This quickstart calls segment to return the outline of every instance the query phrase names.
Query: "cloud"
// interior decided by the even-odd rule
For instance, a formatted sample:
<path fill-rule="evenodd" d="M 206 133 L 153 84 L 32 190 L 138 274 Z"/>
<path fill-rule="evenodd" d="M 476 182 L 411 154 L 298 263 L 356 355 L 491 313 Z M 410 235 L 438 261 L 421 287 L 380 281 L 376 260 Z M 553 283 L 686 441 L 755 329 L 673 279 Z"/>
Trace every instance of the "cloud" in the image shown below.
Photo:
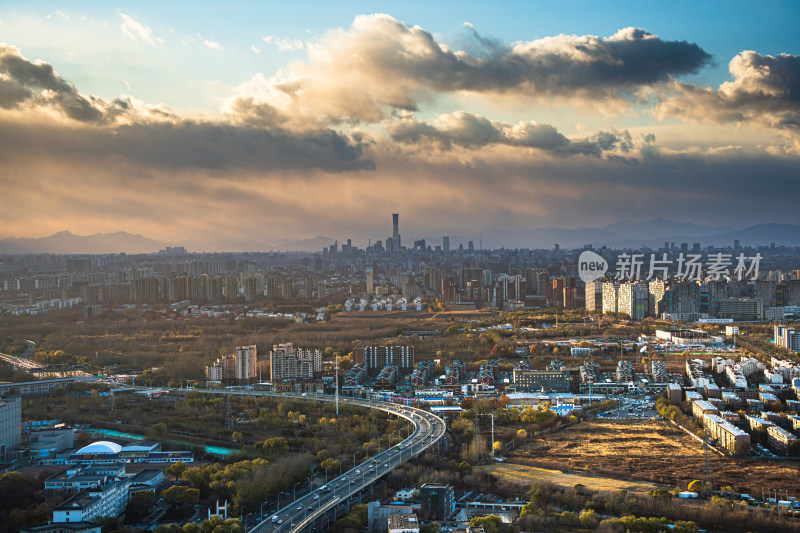
<path fill-rule="evenodd" d="M 363 158 L 360 141 L 329 129 L 310 130 L 297 134 L 278 127 L 262 128 L 211 120 L 199 120 L 181 116 L 166 106 L 146 104 L 129 96 L 121 96 L 111 101 L 81 93 L 71 84 L 60 78 L 50 64 L 26 60 L 16 48 L 0 45 L 0 111 L 1 130 L 0 135 L 0 160 L 33 155 L 68 160 L 74 157 L 96 162 L 119 158 L 144 167 L 201 168 L 212 169 L 247 168 L 264 170 L 314 168 L 333 172 L 374 169 L 374 162 Z"/>
<path fill-rule="evenodd" d="M 751 121 L 768 127 L 795 131 L 800 130 L 800 56 L 785 54 L 775 56 L 759 54 L 753 51 L 742 51 L 729 62 L 729 70 L 734 79 L 724 83 L 716 90 L 675 82 L 670 88 L 676 96 L 666 96 L 656 107 L 655 112 L 658 117 L 673 116 L 688 120 L 701 122 L 706 121 L 717 123 Z"/>
<path fill-rule="evenodd" d="M 58 110 L 70 118 L 79 121 L 88 122 L 100 120 L 103 115 L 101 100 L 84 96 L 73 86 L 58 76 L 51 65 L 41 62 L 31 62 L 22 56 L 17 48 L 0 44 L 0 108 L 13 109 L 25 106 L 51 108 Z"/>
<path fill-rule="evenodd" d="M 57 17 L 61 18 L 65 20 L 69 20 L 71 18 L 61 10 L 57 10 L 45 16 L 47 20 L 52 18 Z"/>
<path fill-rule="evenodd" d="M 394 110 L 415 111 L 424 102 L 440 94 L 467 92 L 498 100 L 510 96 L 551 101 L 580 99 L 624 105 L 639 90 L 672 80 L 674 76 L 695 72 L 709 62 L 710 56 L 698 45 L 681 41 L 666 41 L 641 29 L 625 28 L 610 37 L 563 35 L 532 41 L 509 44 L 483 37 L 470 27 L 464 29 L 469 32 L 470 52 L 450 49 L 418 26 L 409 27 L 388 15 L 359 15 L 348 30 L 331 31 L 318 41 L 307 44 L 308 60 L 293 63 L 285 74 L 271 78 L 257 76 L 240 87 L 234 98 L 249 99 L 252 105 L 265 105 L 276 109 L 291 121 L 379 122 Z M 228 105 L 245 112 L 248 107 Z M 266 37 L 266 42 L 276 42 L 273 37 Z"/>
<path fill-rule="evenodd" d="M 267 36 L 262 38 L 264 42 L 275 45 L 280 51 L 291 51 L 300 50 L 305 47 L 304 41 L 293 38 L 281 38 L 274 36 Z"/>
<path fill-rule="evenodd" d="M 120 13 L 122 20 L 120 27 L 124 35 L 135 41 L 143 41 L 150 44 L 162 43 L 163 39 L 154 36 L 151 28 L 142 24 L 126 14 Z"/>
<path fill-rule="evenodd" d="M 213 40 L 209 39 L 204 39 L 203 44 L 207 47 L 216 50 L 222 50 L 223 46 L 219 43 Z"/>
<path fill-rule="evenodd" d="M 254 45 L 253 46 L 252 44 L 251 49 L 255 54 L 259 54 L 261 53 L 261 49 Z"/>
<path fill-rule="evenodd" d="M 551 125 L 528 121 L 513 123 L 492 121 L 484 117 L 463 111 L 442 115 L 431 122 L 422 121 L 411 117 L 395 120 L 387 125 L 387 130 L 393 140 L 422 148 L 430 146 L 432 142 L 441 149 L 449 150 L 456 146 L 468 149 L 477 149 L 493 145 L 501 145 L 542 150 L 558 156 L 571 156 L 578 155 L 599 156 L 606 155 L 616 157 L 628 154 L 635 146 L 629 132 L 599 132 L 589 137 L 573 140 L 566 137 Z M 650 137 L 641 139 L 640 144 L 648 144 L 654 140 Z"/>

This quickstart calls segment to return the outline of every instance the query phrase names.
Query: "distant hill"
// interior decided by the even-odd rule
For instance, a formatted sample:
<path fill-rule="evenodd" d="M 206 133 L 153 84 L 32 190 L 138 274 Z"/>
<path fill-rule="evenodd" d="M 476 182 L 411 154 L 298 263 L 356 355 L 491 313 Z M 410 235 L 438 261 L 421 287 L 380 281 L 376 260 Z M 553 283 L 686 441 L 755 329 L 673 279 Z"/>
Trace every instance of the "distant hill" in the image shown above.
<path fill-rule="evenodd" d="M 636 248 L 644 246 L 658 249 L 666 240 L 678 244 L 699 242 L 703 246 L 728 246 L 738 239 L 742 246 L 775 244 L 789 246 L 800 246 L 800 225 L 771 223 L 752 226 L 739 230 L 729 227 L 704 226 L 688 222 L 677 222 L 659 218 L 639 223 L 623 221 L 600 228 L 584 228 L 568 229 L 555 227 L 533 228 L 525 231 L 517 230 L 510 231 L 495 227 L 481 231 L 479 236 L 460 236 L 449 230 L 440 230 L 438 234 L 432 232 L 424 237 L 431 246 L 440 244 L 442 235 L 449 235 L 453 250 L 461 243 L 466 247 L 469 240 L 473 240 L 476 248 L 514 248 L 551 249 L 556 242 L 564 249 L 580 248 L 589 243 L 595 247 L 608 246 Z M 140 235 L 123 232 L 82 236 L 63 231 L 48 237 L 38 238 L 12 238 L 0 239 L 0 254 L 56 253 L 61 254 L 151 253 L 168 246 L 185 246 L 189 252 L 246 252 L 289 251 L 318 252 L 334 243 L 334 238 L 323 236 L 300 240 L 280 239 L 271 244 L 257 238 L 237 240 L 213 241 L 188 240 L 178 243 L 164 243 Z M 412 243 L 413 239 L 404 242 Z"/>
<path fill-rule="evenodd" d="M 37 238 L 12 238 L 0 239 L 0 253 L 11 254 L 27 254 L 44 253 L 67 254 L 143 253 L 156 252 L 166 244 L 145 237 L 141 235 L 121 232 L 83 236 L 74 234 L 68 231 L 63 231 L 47 237 Z"/>
<path fill-rule="evenodd" d="M 552 249 L 556 242 L 563 249 L 581 248 L 588 243 L 596 247 L 609 246 L 634 248 L 645 246 L 656 248 L 663 246 L 665 241 L 671 241 L 677 244 L 700 242 L 702 246 L 719 246 L 732 245 L 737 238 L 742 245 L 765 245 L 774 242 L 778 245 L 800 246 L 800 225 L 770 223 L 753 226 L 740 230 L 729 227 L 705 226 L 687 222 L 677 222 L 659 218 L 639 223 L 622 221 L 600 228 L 582 228 L 569 229 L 554 227 L 532 228 L 526 231 L 505 231 L 500 228 L 491 228 L 481 232 L 482 248 L 511 248 Z M 473 240 L 476 247 L 480 245 L 475 237 L 462 237 L 450 234 L 452 246 L 456 248 L 460 242 L 466 246 L 468 240 Z M 431 235 L 426 238 L 431 243 L 441 243 L 441 236 Z"/>

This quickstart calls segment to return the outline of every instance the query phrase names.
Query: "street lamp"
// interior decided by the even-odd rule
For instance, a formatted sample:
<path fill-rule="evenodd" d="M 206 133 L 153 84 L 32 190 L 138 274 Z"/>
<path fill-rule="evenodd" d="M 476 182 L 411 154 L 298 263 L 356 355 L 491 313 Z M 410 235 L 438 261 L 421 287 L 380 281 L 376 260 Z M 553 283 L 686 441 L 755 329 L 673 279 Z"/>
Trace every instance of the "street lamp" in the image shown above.
<path fill-rule="evenodd" d="M 301 482 L 296 483 L 293 488 L 292 497 L 294 502 L 296 499 L 295 492 L 298 485 L 302 484 L 302 480 Z"/>
<path fill-rule="evenodd" d="M 280 492 L 278 496 L 278 509 L 280 509 L 280 496 L 285 494 L 285 495 L 289 496 L 291 495 L 287 492 Z"/>

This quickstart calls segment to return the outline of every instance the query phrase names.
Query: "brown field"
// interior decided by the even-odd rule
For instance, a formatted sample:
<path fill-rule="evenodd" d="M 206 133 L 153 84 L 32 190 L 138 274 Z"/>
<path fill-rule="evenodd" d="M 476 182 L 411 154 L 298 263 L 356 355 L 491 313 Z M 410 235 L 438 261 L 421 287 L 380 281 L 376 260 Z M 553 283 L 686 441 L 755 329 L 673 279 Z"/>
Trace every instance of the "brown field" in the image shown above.
<path fill-rule="evenodd" d="M 524 485 L 540 482 L 545 482 L 564 487 L 572 487 L 579 483 L 584 485 L 587 489 L 597 491 L 614 491 L 625 490 L 629 492 L 638 492 L 643 493 L 653 489 L 667 488 L 654 483 L 644 482 L 627 481 L 604 477 L 590 475 L 569 473 L 561 471 L 509 463 L 495 463 L 495 464 L 479 467 L 503 479 L 517 484 Z"/>
<path fill-rule="evenodd" d="M 665 421 L 606 421 L 581 423 L 554 434 L 541 437 L 518 448 L 508 455 L 513 463 L 585 474 L 607 476 L 622 480 L 652 482 L 672 487 L 679 486 L 684 489 L 690 481 L 702 478 L 704 469 L 704 453 L 700 443 Z M 786 489 L 790 495 L 800 496 L 800 477 L 798 473 L 799 461 L 740 459 L 719 456 L 710 452 L 708 458 L 711 467 L 712 479 L 715 488 L 730 486 L 736 491 L 760 496 L 762 489 Z"/>

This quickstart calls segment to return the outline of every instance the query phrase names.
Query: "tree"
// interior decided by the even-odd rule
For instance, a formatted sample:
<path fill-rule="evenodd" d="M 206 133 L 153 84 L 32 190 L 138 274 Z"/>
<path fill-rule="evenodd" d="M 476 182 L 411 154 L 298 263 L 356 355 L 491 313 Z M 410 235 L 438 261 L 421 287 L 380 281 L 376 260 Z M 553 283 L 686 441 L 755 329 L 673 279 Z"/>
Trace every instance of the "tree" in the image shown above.
<path fill-rule="evenodd" d="M 156 439 L 160 439 L 166 437 L 168 434 L 168 430 L 167 425 L 163 422 L 159 422 L 152 427 L 150 432 L 150 436 Z"/>
<path fill-rule="evenodd" d="M 701 480 L 694 480 L 688 484 L 688 491 L 695 492 L 701 495 L 708 490 L 708 483 L 704 484 Z"/>
<path fill-rule="evenodd" d="M 451 426 L 451 430 L 456 434 L 468 441 L 472 438 L 474 431 L 474 425 L 472 421 L 466 418 L 459 416 L 452 422 Z"/>
<path fill-rule="evenodd" d="M 323 470 L 327 472 L 333 470 L 337 470 L 340 466 L 340 461 L 333 458 L 329 458 L 322 461 L 320 465 Z"/>
<path fill-rule="evenodd" d="M 421 533 L 441 533 L 441 524 L 438 522 L 432 522 L 427 524 L 420 526 L 419 531 Z"/>
<path fill-rule="evenodd" d="M 473 517 L 469 523 L 470 527 L 475 528 L 482 527 L 486 533 L 499 533 L 503 528 L 503 523 L 501 518 L 496 515 L 489 515 L 482 517 Z"/>
<path fill-rule="evenodd" d="M 516 431 L 515 438 L 517 440 L 523 440 L 527 439 L 528 435 L 526 430 L 524 428 Z"/>
<path fill-rule="evenodd" d="M 132 521 L 136 521 L 144 517 L 151 512 L 156 502 L 156 495 L 152 492 L 148 490 L 143 490 L 137 492 L 132 495 L 125 511 L 127 520 Z"/>
<path fill-rule="evenodd" d="M 178 461 L 165 468 L 164 472 L 169 475 L 173 477 L 176 481 L 183 475 L 187 468 L 186 462 Z"/>
<path fill-rule="evenodd" d="M 232 442 L 239 442 L 243 439 L 243 435 L 241 432 L 237 431 L 233 431 L 231 437 Z"/>
<path fill-rule="evenodd" d="M 502 453 L 503 449 L 503 447 L 502 442 L 496 440 L 493 444 L 493 449 L 495 454 L 500 453 Z"/>
<path fill-rule="evenodd" d="M 598 519 L 596 514 L 594 510 L 590 509 L 584 509 L 579 516 L 579 520 L 581 524 L 585 527 L 589 529 L 594 529 L 598 523 Z"/>
<path fill-rule="evenodd" d="M 200 493 L 199 489 L 189 488 L 189 487 L 177 485 L 164 490 L 161 495 L 165 502 L 171 504 L 194 505 L 198 503 Z"/>

